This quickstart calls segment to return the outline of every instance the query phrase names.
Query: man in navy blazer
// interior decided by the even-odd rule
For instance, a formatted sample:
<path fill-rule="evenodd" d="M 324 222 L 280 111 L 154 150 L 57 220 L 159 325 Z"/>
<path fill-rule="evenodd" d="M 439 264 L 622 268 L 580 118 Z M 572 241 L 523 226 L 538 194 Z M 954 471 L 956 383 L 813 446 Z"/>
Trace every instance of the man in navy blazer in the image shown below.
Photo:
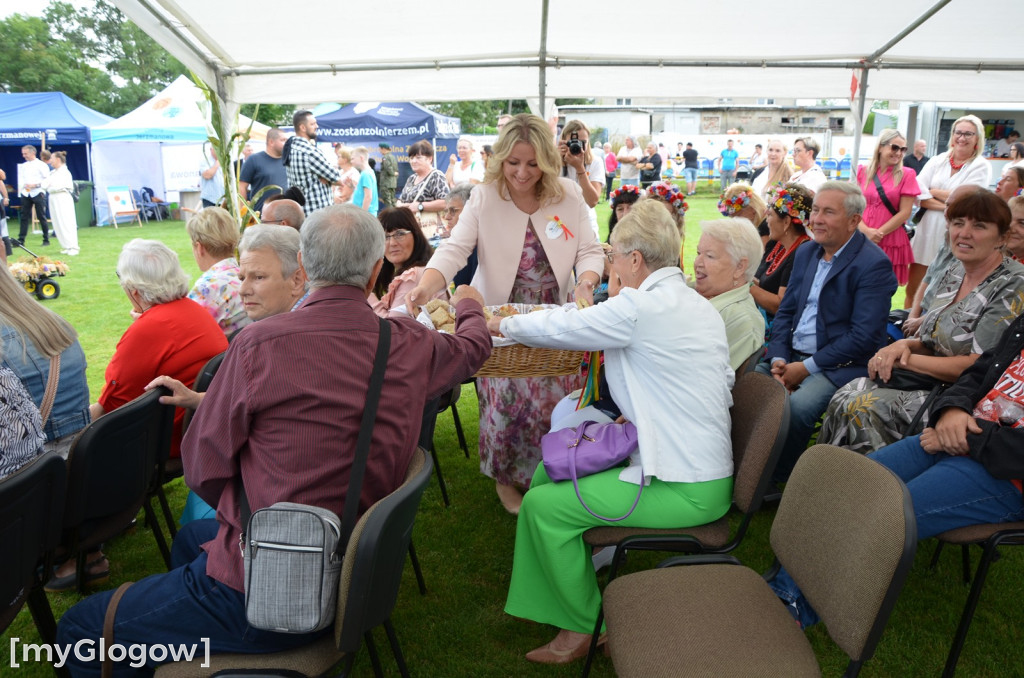
<path fill-rule="evenodd" d="M 860 189 L 853 183 L 830 181 L 822 185 L 815 196 L 810 218 L 812 241 L 797 249 L 790 281 L 774 320 L 765 361 L 758 366 L 758 371 L 771 374 L 790 391 L 791 416 L 787 439 L 775 473 L 776 480 L 783 481 L 787 478 L 836 390 L 854 378 L 866 376 L 867 361 L 885 343 L 887 318 L 897 283 L 890 260 L 882 250 L 857 229 L 866 204 Z"/>

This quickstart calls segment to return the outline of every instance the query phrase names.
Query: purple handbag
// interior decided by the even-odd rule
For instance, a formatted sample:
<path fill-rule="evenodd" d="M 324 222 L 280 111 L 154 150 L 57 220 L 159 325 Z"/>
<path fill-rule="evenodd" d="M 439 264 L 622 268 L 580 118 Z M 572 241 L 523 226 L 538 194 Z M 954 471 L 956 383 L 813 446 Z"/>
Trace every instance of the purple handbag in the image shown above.
<path fill-rule="evenodd" d="M 621 424 L 609 422 L 603 423 L 584 421 L 578 427 L 562 429 L 545 434 L 541 440 L 542 453 L 545 470 L 553 482 L 572 480 L 578 499 L 588 513 L 599 519 L 611 522 L 622 521 L 630 515 L 638 504 L 644 485 L 642 477 L 639 491 L 633 505 L 625 515 L 615 518 L 600 515 L 591 510 L 580 494 L 578 478 L 613 468 L 629 457 L 638 447 L 637 428 L 631 421 Z"/>

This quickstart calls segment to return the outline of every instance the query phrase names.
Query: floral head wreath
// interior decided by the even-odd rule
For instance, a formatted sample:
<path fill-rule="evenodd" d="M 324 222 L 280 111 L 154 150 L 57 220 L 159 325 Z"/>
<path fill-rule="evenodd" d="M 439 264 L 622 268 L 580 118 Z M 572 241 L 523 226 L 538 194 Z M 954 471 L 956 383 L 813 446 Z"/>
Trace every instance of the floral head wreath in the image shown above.
<path fill-rule="evenodd" d="M 677 212 L 680 216 L 684 216 L 688 209 L 688 205 L 683 194 L 676 185 L 661 182 L 651 185 L 648 189 L 648 195 L 657 197 L 670 204 Z"/>
<path fill-rule="evenodd" d="M 740 211 L 751 205 L 750 191 L 743 191 L 736 194 L 730 198 L 726 198 L 724 192 L 720 197 L 718 205 L 718 209 L 721 214 L 728 217 L 734 216 Z"/>
<path fill-rule="evenodd" d="M 638 199 L 641 195 L 639 187 L 632 185 L 623 185 L 611 193 L 611 200 L 614 201 L 623 195 L 632 194 Z"/>
<path fill-rule="evenodd" d="M 778 186 L 768 189 L 768 205 L 778 213 L 784 216 L 788 215 L 793 221 L 802 226 L 806 225 L 809 214 L 809 206 L 804 203 L 804 197 L 789 191 L 784 187 Z"/>

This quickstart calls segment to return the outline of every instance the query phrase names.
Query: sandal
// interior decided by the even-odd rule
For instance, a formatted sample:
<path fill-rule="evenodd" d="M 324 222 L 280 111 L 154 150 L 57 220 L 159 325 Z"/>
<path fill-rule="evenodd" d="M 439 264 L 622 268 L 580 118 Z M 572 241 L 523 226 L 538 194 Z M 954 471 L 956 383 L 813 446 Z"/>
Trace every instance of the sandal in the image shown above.
<path fill-rule="evenodd" d="M 105 555 L 86 564 L 86 571 L 84 578 L 83 586 L 93 586 L 105 583 L 109 580 L 110 572 L 109 563 Z M 45 592 L 65 592 L 73 590 L 77 587 L 78 583 L 77 578 L 78 573 L 77 571 L 61 577 L 54 576 L 48 581 L 44 587 Z M 106 567 L 97 572 L 89 571 L 92 567 L 101 563 L 106 563 Z"/>

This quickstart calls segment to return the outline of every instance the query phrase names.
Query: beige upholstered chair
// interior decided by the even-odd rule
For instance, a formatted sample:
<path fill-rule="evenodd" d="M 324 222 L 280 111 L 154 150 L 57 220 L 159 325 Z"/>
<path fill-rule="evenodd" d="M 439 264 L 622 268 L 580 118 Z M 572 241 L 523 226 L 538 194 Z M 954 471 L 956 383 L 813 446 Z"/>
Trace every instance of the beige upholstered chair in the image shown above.
<path fill-rule="evenodd" d="M 802 455 L 786 488 L 771 530 L 771 547 L 823 620 L 831 637 L 851 659 L 845 675 L 856 675 L 863 663 L 872 656 L 913 560 L 916 543 L 916 525 L 909 494 L 901 481 L 886 468 L 855 452 L 818 444 Z M 662 564 L 661 568 L 620 577 L 607 586 L 604 598 L 609 649 L 618 675 L 624 678 L 636 676 L 820 676 L 813 649 L 791 615 L 758 573 L 735 564 L 701 564 L 668 568 L 691 559 L 685 555 Z"/>

